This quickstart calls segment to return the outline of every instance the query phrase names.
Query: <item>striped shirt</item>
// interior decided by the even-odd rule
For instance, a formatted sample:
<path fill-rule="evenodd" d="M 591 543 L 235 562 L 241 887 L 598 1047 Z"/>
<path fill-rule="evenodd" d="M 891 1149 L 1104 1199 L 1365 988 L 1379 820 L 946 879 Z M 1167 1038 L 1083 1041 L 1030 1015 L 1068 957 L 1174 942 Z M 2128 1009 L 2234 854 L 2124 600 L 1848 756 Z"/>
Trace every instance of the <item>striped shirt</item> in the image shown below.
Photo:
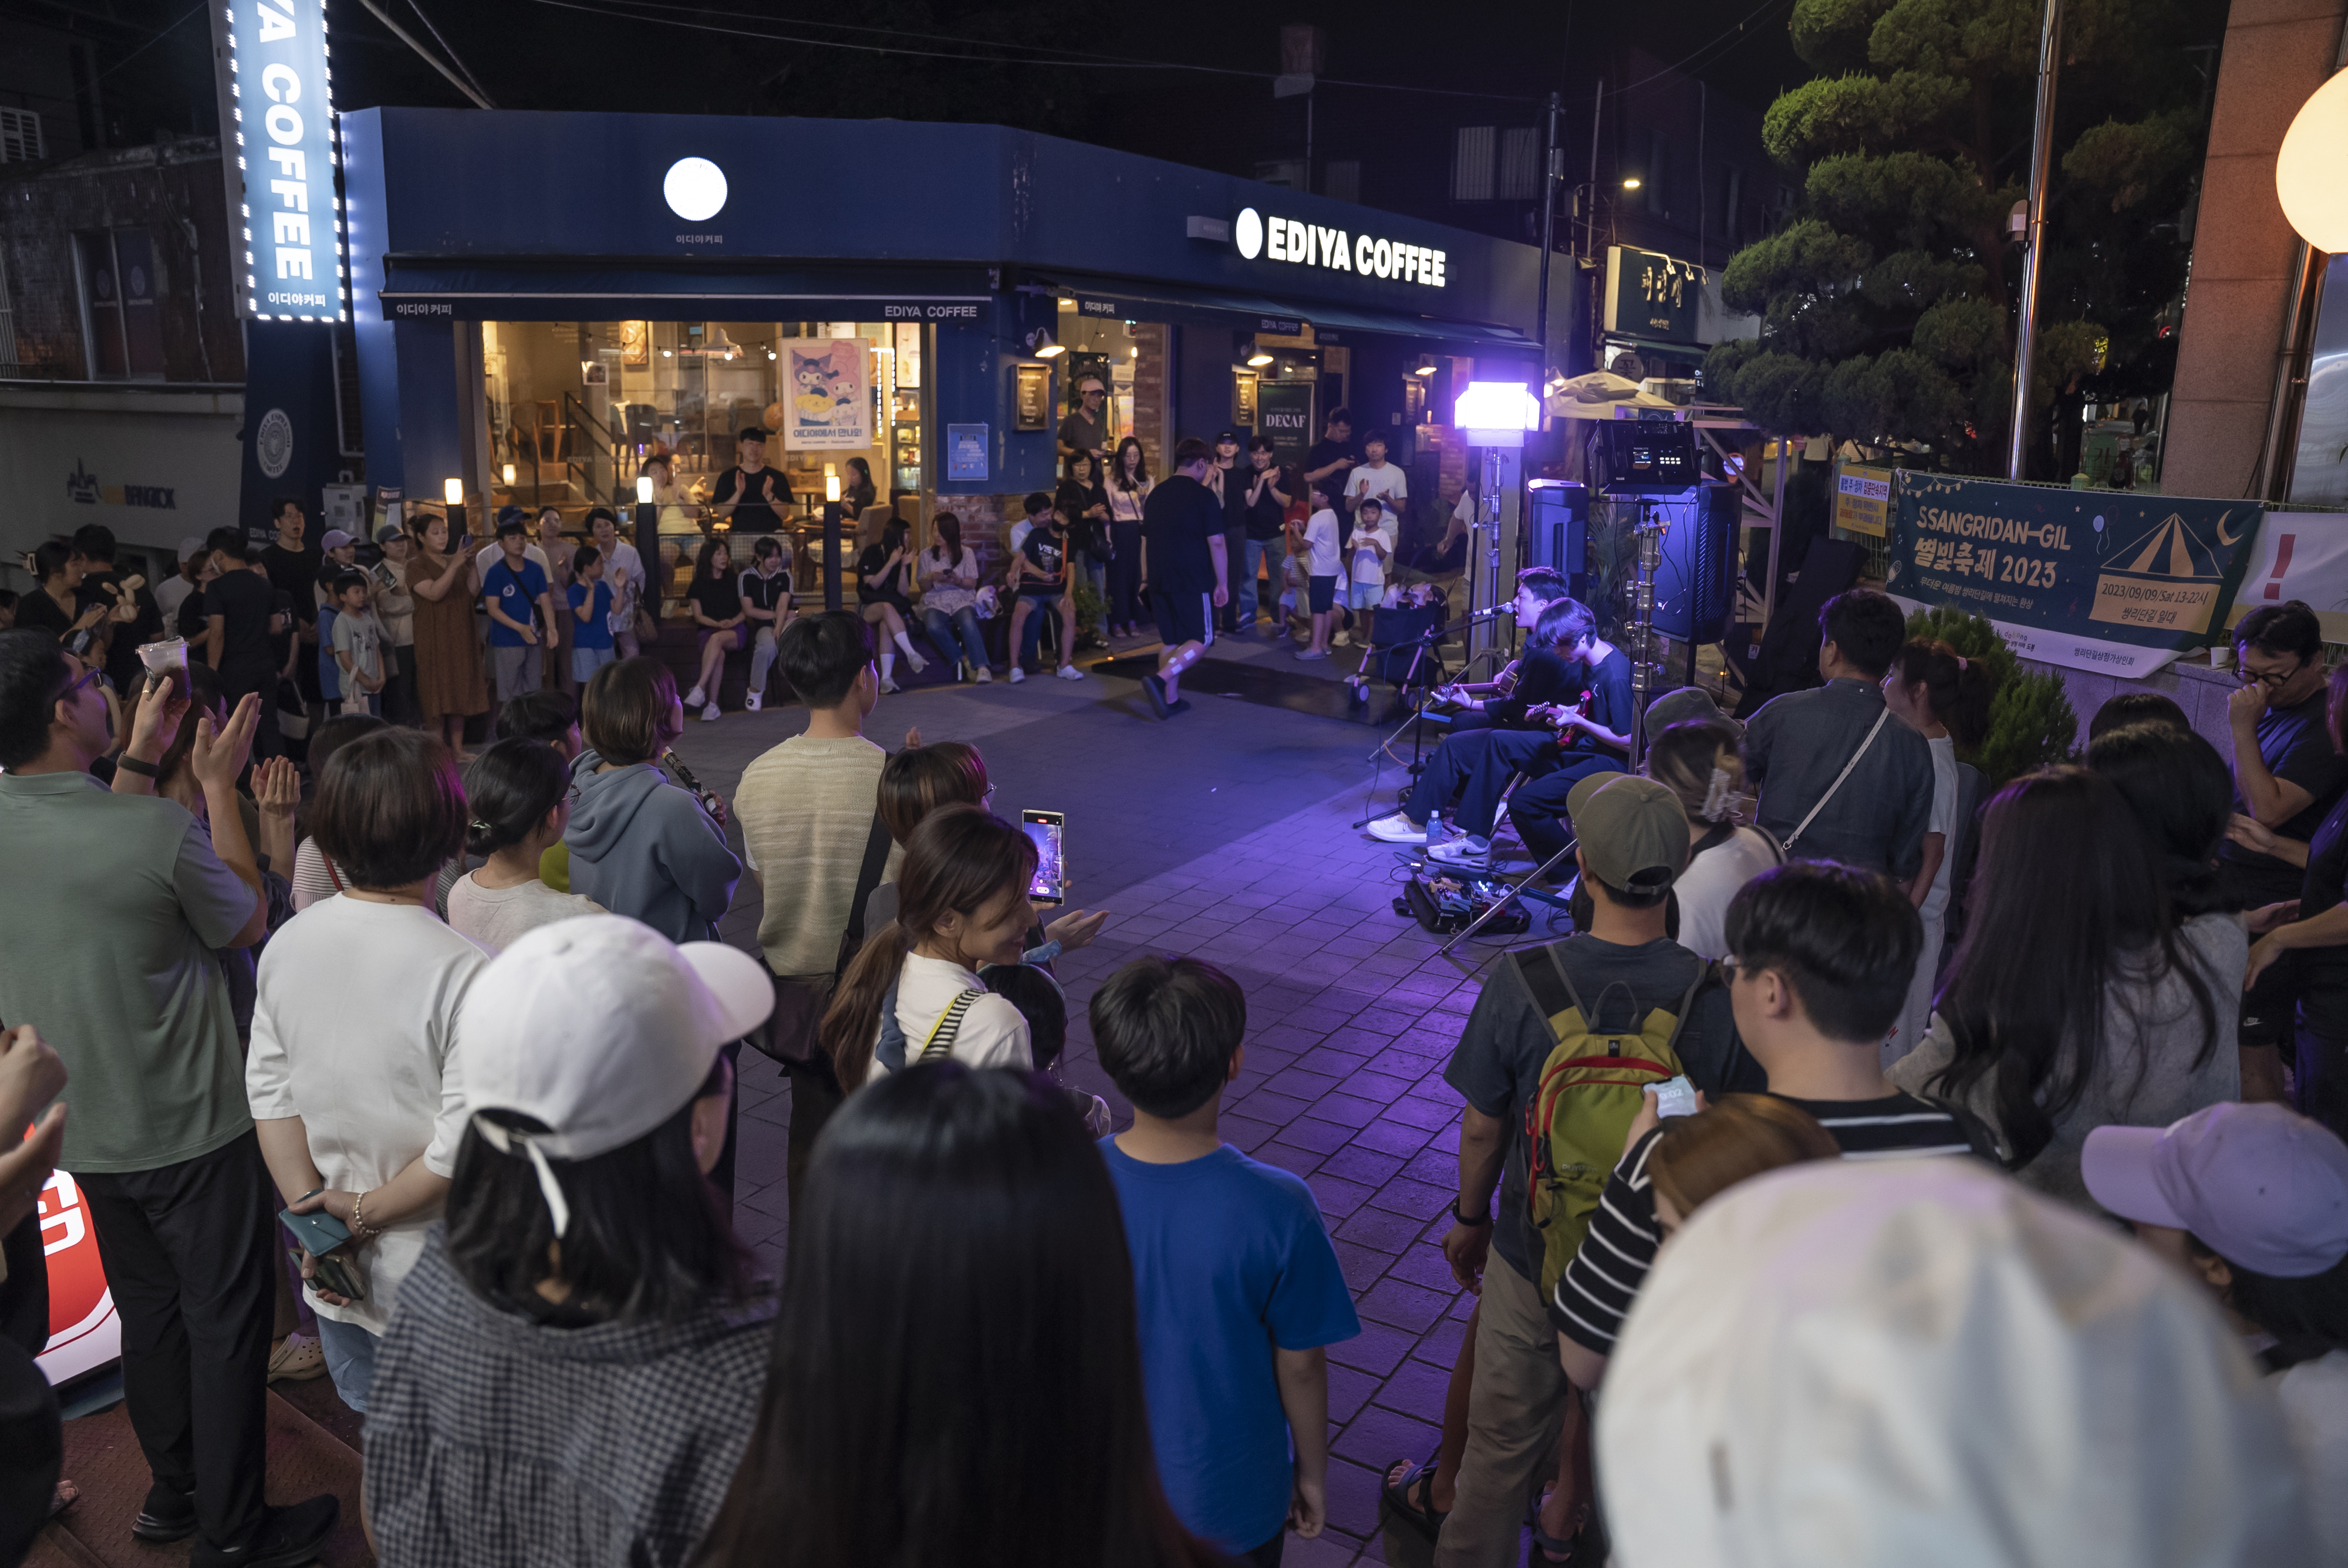
<path fill-rule="evenodd" d="M 1560 1278 L 1549 1309 L 1555 1328 L 1593 1354 L 1611 1355 L 1623 1319 L 1653 1264 L 1662 1238 L 1647 1163 L 1662 1129 L 1658 1127 L 1630 1147 L 1609 1178 L 1583 1245 Z M 1847 1159 L 1860 1160 L 1972 1153 L 1962 1127 L 1948 1111 L 1901 1092 L 1886 1099 L 1865 1102 L 1787 1101 L 1813 1116 L 1838 1143 Z"/>

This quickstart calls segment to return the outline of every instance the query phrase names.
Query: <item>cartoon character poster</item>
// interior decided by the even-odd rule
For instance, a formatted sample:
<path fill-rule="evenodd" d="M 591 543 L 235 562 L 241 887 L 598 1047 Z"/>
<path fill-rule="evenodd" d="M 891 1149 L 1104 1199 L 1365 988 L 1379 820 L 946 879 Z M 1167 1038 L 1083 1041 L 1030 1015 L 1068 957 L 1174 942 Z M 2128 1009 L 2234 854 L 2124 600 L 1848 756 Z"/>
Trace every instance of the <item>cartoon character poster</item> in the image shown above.
<path fill-rule="evenodd" d="M 784 445 L 788 451 L 856 449 L 873 446 L 871 399 L 869 377 L 870 350 L 865 338 L 829 339 L 819 348 L 803 348 L 786 339 L 787 383 L 781 389 Z"/>

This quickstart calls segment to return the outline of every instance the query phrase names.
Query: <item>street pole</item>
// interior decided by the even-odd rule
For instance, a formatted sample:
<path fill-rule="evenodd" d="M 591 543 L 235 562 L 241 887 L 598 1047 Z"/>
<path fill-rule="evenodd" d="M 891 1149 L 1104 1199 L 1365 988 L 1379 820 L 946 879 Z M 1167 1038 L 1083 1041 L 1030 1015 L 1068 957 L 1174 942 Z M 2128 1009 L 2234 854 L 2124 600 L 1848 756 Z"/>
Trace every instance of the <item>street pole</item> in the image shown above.
<path fill-rule="evenodd" d="M 1597 189 L 1600 136 L 1604 94 L 1604 83 L 1602 76 L 1598 82 L 1593 101 L 1593 109 L 1589 185 L 1591 199 L 1581 255 L 1586 259 L 1594 256 L 1595 193 Z"/>
<path fill-rule="evenodd" d="M 2035 325 L 2044 249 L 2046 194 L 2050 178 L 2063 0 L 2047 0 L 2043 20 L 2031 169 L 2028 196 L 2029 209 L 2017 322 L 2016 364 L 2008 454 L 2008 478 L 2019 482 L 2024 477 L 2035 343 Z"/>
<path fill-rule="evenodd" d="M 1540 236 L 1542 257 L 1539 276 L 1536 333 L 1540 348 L 1543 386 L 1540 394 L 1545 404 L 1551 368 L 1549 327 L 1549 308 L 1555 218 L 1555 190 L 1560 177 L 1562 150 L 1559 143 L 1560 96 L 1552 90 L 1548 98 L 1546 119 L 1546 138 L 1541 179 L 1542 208 Z"/>

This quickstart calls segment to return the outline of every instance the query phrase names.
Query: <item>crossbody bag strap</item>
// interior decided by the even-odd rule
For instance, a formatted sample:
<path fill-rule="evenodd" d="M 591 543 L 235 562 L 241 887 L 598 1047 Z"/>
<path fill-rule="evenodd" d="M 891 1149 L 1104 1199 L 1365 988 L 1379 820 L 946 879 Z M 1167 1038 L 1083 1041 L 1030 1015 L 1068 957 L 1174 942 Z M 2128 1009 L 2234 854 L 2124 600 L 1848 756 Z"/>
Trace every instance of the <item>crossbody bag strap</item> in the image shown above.
<path fill-rule="evenodd" d="M 943 1060 L 950 1056 L 963 1020 L 972 1005 L 986 993 L 970 989 L 959 994 L 932 1027 L 916 1061 L 925 1062 Z"/>
<path fill-rule="evenodd" d="M 1890 717 L 1888 704 L 1879 713 L 1874 725 L 1828 788 L 1798 824 L 1781 846 L 1783 851 L 1789 852 L 1808 826 L 1831 801 L 1859 764 Z"/>
<path fill-rule="evenodd" d="M 864 940 L 867 904 L 880 882 L 891 842 L 890 831 L 876 811 L 868 836 L 844 935 L 840 961 L 835 968 L 835 982 L 845 970 L 846 964 Z"/>

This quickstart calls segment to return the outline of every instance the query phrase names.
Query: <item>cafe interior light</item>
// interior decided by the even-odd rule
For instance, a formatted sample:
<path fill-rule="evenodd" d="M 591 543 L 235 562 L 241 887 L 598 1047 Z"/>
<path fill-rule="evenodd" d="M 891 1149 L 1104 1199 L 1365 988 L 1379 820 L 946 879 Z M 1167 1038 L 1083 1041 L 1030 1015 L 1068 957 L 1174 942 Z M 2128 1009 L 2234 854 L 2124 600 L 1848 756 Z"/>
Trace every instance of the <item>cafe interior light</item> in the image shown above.
<path fill-rule="evenodd" d="M 2275 175 L 2278 198 L 2286 218 L 2314 251 L 2334 253 L 2348 251 L 2348 70 L 2334 74 L 2298 111 L 2278 151 Z"/>
<path fill-rule="evenodd" d="M 651 504 L 654 499 L 654 482 L 648 473 L 638 477 L 635 482 L 637 501 L 641 504 Z"/>
<path fill-rule="evenodd" d="M 516 466 L 510 463 L 502 466 L 502 482 L 510 487 L 515 484 L 517 474 Z"/>
<path fill-rule="evenodd" d="M 444 501 L 450 506 L 462 505 L 464 498 L 464 483 L 461 477 L 448 477 L 444 482 Z"/>
<path fill-rule="evenodd" d="M 842 492 L 840 477 L 835 472 L 828 472 L 825 477 L 825 498 L 828 503 L 835 503 L 840 500 Z"/>
<path fill-rule="evenodd" d="M 1631 176 L 1625 178 L 1622 182 L 1622 189 L 1633 190 L 1641 189 L 1643 184 L 1642 179 L 1636 176 Z"/>

